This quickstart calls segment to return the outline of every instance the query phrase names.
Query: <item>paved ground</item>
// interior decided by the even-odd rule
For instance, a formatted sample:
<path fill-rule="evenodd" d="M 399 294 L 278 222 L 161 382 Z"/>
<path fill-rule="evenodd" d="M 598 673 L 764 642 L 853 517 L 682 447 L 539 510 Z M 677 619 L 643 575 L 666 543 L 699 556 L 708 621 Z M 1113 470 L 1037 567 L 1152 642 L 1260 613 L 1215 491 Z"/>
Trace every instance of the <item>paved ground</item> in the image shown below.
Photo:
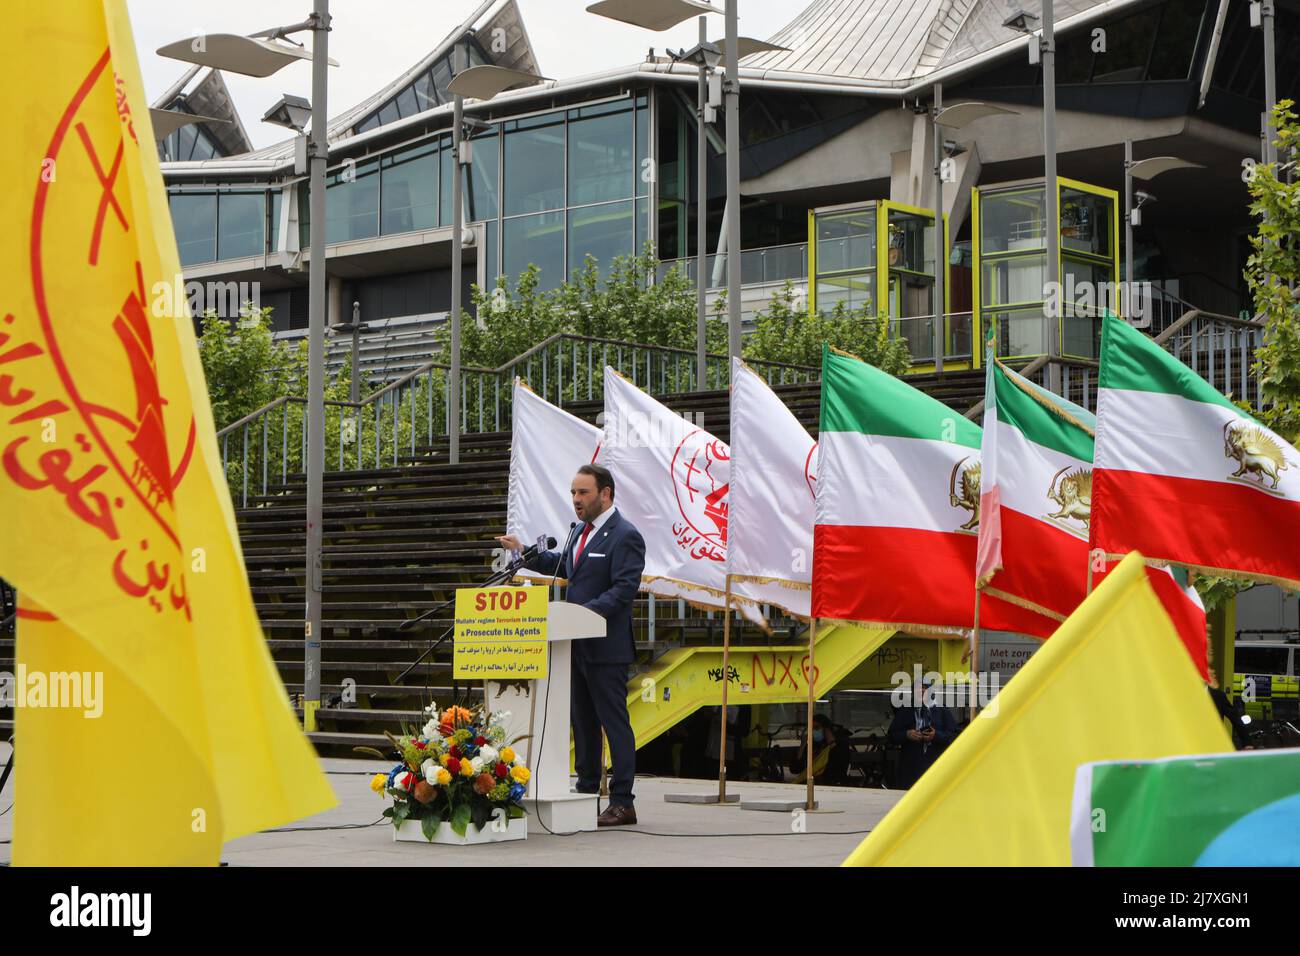
<path fill-rule="evenodd" d="M 227 844 L 221 859 L 233 866 L 408 866 L 412 865 L 645 866 L 691 866 L 838 865 L 901 796 L 901 792 L 847 788 L 818 788 L 819 804 L 826 811 L 805 816 L 806 832 L 796 833 L 790 813 L 747 811 L 732 807 L 665 803 L 664 793 L 716 793 L 716 782 L 639 777 L 636 784 L 639 825 L 566 837 L 549 835 L 534 825 L 525 841 L 471 847 L 394 843 L 388 821 L 371 827 L 387 804 L 368 789 L 368 779 L 379 766 L 371 760 L 325 759 L 323 763 L 341 803 L 336 808 L 283 829 L 246 837 Z M 728 786 L 745 799 L 801 799 L 803 786 L 743 783 Z M 0 840 L 11 839 L 13 812 L 0 816 Z M 12 802 L 12 781 L 0 797 L 0 811 Z M 0 842 L 0 861 L 8 862 L 12 847 Z M 351 829 L 327 830 L 293 829 L 353 825 Z M 0 765 L 8 758 L 8 747 L 0 743 Z"/>

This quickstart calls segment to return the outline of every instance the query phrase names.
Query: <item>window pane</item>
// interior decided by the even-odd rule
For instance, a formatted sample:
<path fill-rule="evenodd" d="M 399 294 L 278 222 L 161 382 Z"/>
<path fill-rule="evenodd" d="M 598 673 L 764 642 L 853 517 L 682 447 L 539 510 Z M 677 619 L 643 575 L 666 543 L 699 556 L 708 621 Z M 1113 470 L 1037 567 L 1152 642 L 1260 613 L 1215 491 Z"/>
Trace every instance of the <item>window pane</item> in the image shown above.
<path fill-rule="evenodd" d="M 396 99 L 400 113 L 404 117 L 415 115 L 417 108 L 415 92 L 413 86 L 408 86 L 398 94 Z"/>
<path fill-rule="evenodd" d="M 431 73 L 427 72 L 418 77 L 413 86 L 418 110 L 422 112 L 438 105 L 438 100 Z"/>
<path fill-rule="evenodd" d="M 538 266 L 541 271 L 539 289 L 553 288 L 563 283 L 565 266 L 564 245 L 565 215 L 560 211 L 505 220 L 503 227 L 503 271 L 514 280 L 531 264 Z"/>
<path fill-rule="evenodd" d="M 451 224 L 453 216 L 452 204 L 453 158 L 452 142 L 449 136 L 440 137 L 440 151 L 439 164 L 440 174 L 439 197 L 439 224 L 444 227 Z"/>
<path fill-rule="evenodd" d="M 980 279 L 980 300 L 984 307 L 1014 303 L 1041 302 L 1044 297 L 1043 287 L 1046 255 L 1041 253 L 1036 255 L 1019 256 L 1003 259 L 983 261 Z"/>
<path fill-rule="evenodd" d="M 661 201 L 658 207 L 658 236 L 656 253 L 661 260 L 670 260 L 684 257 L 687 253 L 687 231 L 688 219 L 685 205 L 679 202 Z"/>
<path fill-rule="evenodd" d="M 1187 78 L 1205 6 L 1205 0 L 1171 0 L 1166 4 L 1157 34 L 1147 78 L 1151 80 L 1178 80 Z"/>
<path fill-rule="evenodd" d="M 1235 647 L 1236 663 L 1235 669 L 1238 674 L 1286 675 L 1289 648 L 1248 647 L 1239 642 Z"/>
<path fill-rule="evenodd" d="M 642 254 L 650 232 L 649 213 L 649 199 L 637 199 L 636 204 L 635 227 L 635 251 L 638 256 Z"/>
<path fill-rule="evenodd" d="M 816 222 L 817 237 L 816 260 L 817 272 L 822 274 L 851 269 L 875 269 L 876 260 L 876 210 L 872 208 L 848 213 L 818 216 Z"/>
<path fill-rule="evenodd" d="M 538 127 L 516 130 L 505 135 L 505 215 L 512 215 L 560 208 L 564 206 L 564 157 L 565 151 L 564 124 L 560 122 Z"/>
<path fill-rule="evenodd" d="M 472 162 L 469 168 L 471 174 L 465 178 L 465 213 L 467 221 L 479 221 L 496 218 L 498 214 L 497 194 L 499 166 L 499 136 L 495 134 L 476 137 L 472 142 Z"/>
<path fill-rule="evenodd" d="M 259 255 L 264 252 L 265 194 L 260 192 L 255 194 L 227 193 L 219 196 L 219 224 L 217 257 L 223 259 Z"/>
<path fill-rule="evenodd" d="M 568 127 L 568 163 L 569 181 L 568 204 L 573 206 L 631 197 L 633 190 L 633 114 L 625 110 L 619 113 L 569 121 Z"/>
<path fill-rule="evenodd" d="M 649 183 L 645 177 L 652 168 L 653 146 L 650 134 L 649 120 L 650 114 L 646 95 L 638 96 L 638 107 L 636 113 L 637 158 L 636 181 L 636 193 L 639 197 L 649 193 Z"/>
<path fill-rule="evenodd" d="M 1112 221 L 1113 204 L 1109 198 L 1067 188 L 1061 188 L 1061 245 L 1063 249 L 1075 249 L 1098 256 L 1111 257 Z"/>
<path fill-rule="evenodd" d="M 431 143 L 384 157 L 382 175 L 381 233 L 397 233 L 434 227 L 436 221 L 438 182 L 438 158 L 436 145 Z"/>
<path fill-rule="evenodd" d="M 327 219 L 326 230 L 326 242 L 331 243 L 374 237 L 378 231 L 379 193 L 378 161 L 370 160 L 340 169 L 327 179 L 326 202 Z"/>
<path fill-rule="evenodd" d="M 270 238 L 268 246 L 269 251 L 273 253 L 279 249 L 279 238 L 280 216 L 282 206 L 283 194 L 282 190 L 274 187 L 271 192 Z"/>
<path fill-rule="evenodd" d="M 981 196 L 980 212 L 981 252 L 985 254 L 997 252 L 1045 248 L 1045 200 L 1043 187 L 1039 186 L 1028 190 Z"/>
<path fill-rule="evenodd" d="M 214 261 L 216 257 L 216 194 L 192 194 L 173 194 L 169 202 L 177 241 L 181 264 L 185 265 Z"/>
<path fill-rule="evenodd" d="M 495 286 L 495 281 L 499 273 L 498 244 L 498 221 L 494 217 L 486 222 L 485 248 L 482 252 L 486 259 L 485 268 L 485 281 L 487 289 Z"/>
<path fill-rule="evenodd" d="M 378 113 L 379 125 L 386 125 L 400 118 L 400 115 L 395 101 L 390 101 L 382 107 Z"/>
<path fill-rule="evenodd" d="M 819 278 L 816 283 L 817 297 L 817 310 L 828 313 L 832 312 L 839 303 L 843 303 L 847 309 L 855 311 L 864 309 L 874 314 L 876 310 L 875 279 L 874 272 L 866 272 L 855 275 L 842 275 L 831 278 Z"/>
<path fill-rule="evenodd" d="M 1046 324 L 1041 307 L 1031 309 L 984 313 L 983 320 L 986 329 L 991 324 L 996 326 L 998 356 L 1003 357 L 1045 354 L 1045 343 Z"/>
<path fill-rule="evenodd" d="M 1157 22 L 1160 12 L 1159 8 L 1148 8 L 1108 26 L 1106 30 L 1107 45 L 1105 54 L 1097 57 L 1092 82 L 1099 83 L 1140 82 L 1143 77 Z"/>
<path fill-rule="evenodd" d="M 574 277 L 584 266 L 585 256 L 589 254 L 596 258 L 601 276 L 608 276 L 615 256 L 627 256 L 632 253 L 634 240 L 633 205 L 631 201 L 613 203 L 570 210 L 568 218 L 569 237 L 568 246 L 569 276 Z"/>
<path fill-rule="evenodd" d="M 934 275 L 933 220 L 911 214 L 890 211 L 888 237 L 889 244 L 888 263 L 891 268 L 899 268 Z"/>

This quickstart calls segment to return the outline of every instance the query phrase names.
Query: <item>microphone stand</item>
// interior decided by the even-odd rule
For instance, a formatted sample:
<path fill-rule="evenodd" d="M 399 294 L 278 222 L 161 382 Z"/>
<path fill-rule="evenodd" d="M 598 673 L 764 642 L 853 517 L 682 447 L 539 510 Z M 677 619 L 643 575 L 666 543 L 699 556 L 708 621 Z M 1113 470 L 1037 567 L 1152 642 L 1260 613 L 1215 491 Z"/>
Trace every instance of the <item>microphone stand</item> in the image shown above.
<path fill-rule="evenodd" d="M 524 552 L 523 556 L 506 568 L 494 573 L 477 586 L 488 587 L 510 580 L 516 572 L 524 568 L 528 561 L 539 553 L 539 549 L 532 547 Z M 399 683 L 443 643 L 454 631 L 454 624 L 448 628 L 415 661 L 400 673 L 394 681 L 395 684 Z M 415 618 L 406 621 L 397 628 L 398 633 L 409 630 L 425 620 L 430 618 L 455 602 L 454 596 Z M 532 557 L 527 553 L 533 551 Z"/>

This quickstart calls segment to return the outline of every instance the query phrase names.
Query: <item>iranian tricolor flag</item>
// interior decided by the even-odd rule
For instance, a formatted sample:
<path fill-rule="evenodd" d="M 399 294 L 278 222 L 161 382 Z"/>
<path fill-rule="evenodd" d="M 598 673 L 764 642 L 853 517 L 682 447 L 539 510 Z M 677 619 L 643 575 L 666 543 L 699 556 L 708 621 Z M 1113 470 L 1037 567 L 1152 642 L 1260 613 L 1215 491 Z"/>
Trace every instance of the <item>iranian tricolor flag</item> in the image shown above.
<path fill-rule="evenodd" d="M 826 348 L 823 360 L 813 584 L 813 614 L 818 618 L 841 619 L 914 632 L 962 632 L 974 626 L 976 545 L 980 513 L 980 427 L 926 394 L 856 358 Z M 981 602 L 981 626 L 1029 634 L 1039 627 L 1035 613 L 991 596 Z"/>
<path fill-rule="evenodd" d="M 1107 318 L 1103 327 L 1099 397 L 1092 544 L 1113 556 L 1136 550 L 1153 559 L 1210 573 L 1273 582 L 1293 590 L 1300 586 L 1300 451 L 1250 416 L 1146 336 L 1117 319 Z"/>
<path fill-rule="evenodd" d="M 763 378 L 738 358 L 732 358 L 730 472 L 727 559 L 733 598 L 760 604 L 773 604 L 805 619 L 810 615 L 815 488 L 814 462 L 816 443 Z"/>
<path fill-rule="evenodd" d="M 982 451 L 983 470 L 977 575 L 985 593 L 1039 613 L 1032 635 L 1047 639 L 1087 596 L 1089 562 L 1088 535 L 1093 512 L 1093 470 L 1095 418 L 1089 411 L 1039 386 L 998 362 L 990 350 L 988 358 Z M 1177 582 L 1168 569 L 1148 568 L 1150 581 L 1203 676 L 1206 672 L 1205 613 L 1195 590 Z M 1092 584 L 1098 584 L 1109 567 L 1097 567 Z"/>

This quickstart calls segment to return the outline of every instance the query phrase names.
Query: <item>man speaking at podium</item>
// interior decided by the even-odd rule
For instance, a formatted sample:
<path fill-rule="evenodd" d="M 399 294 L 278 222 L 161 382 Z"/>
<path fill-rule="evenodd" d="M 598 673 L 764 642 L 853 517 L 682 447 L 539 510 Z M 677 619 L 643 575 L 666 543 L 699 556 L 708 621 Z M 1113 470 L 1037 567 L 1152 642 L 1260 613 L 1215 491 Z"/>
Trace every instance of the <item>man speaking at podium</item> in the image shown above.
<path fill-rule="evenodd" d="M 601 728 L 609 742 L 612 764 L 610 804 L 598 818 L 598 827 L 636 824 L 634 805 L 635 741 L 627 709 L 627 675 L 634 658 L 632 610 L 645 564 L 645 544 L 641 533 L 614 508 L 615 482 L 608 468 L 588 463 L 579 468 L 570 489 L 577 522 L 572 526 L 563 550 L 540 553 L 527 566 L 544 574 L 555 574 L 568 580 L 566 600 L 599 613 L 606 621 L 606 637 L 575 642 L 572 655 L 571 710 L 578 793 L 598 793 L 601 765 Z M 524 545 L 511 534 L 497 537 L 503 548 L 522 551 Z"/>

